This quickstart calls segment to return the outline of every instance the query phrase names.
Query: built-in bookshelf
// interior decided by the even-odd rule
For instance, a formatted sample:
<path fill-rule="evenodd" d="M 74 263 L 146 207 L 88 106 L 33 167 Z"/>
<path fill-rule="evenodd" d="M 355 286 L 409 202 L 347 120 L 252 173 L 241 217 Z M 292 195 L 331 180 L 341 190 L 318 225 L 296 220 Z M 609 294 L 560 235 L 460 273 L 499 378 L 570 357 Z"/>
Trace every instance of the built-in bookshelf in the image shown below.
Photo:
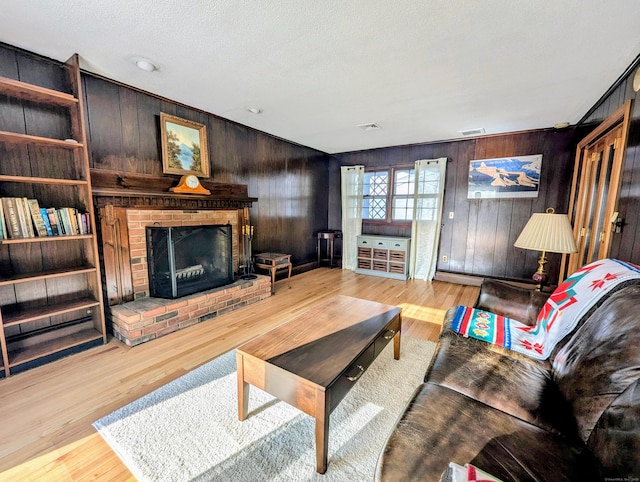
<path fill-rule="evenodd" d="M 68 93 L 0 76 L 0 107 L 3 111 L 0 121 L 0 247 L 0 376 L 8 376 L 106 342 L 106 334 L 89 164 L 86 142 L 83 99 L 78 57 L 74 55 L 60 68 Z"/>

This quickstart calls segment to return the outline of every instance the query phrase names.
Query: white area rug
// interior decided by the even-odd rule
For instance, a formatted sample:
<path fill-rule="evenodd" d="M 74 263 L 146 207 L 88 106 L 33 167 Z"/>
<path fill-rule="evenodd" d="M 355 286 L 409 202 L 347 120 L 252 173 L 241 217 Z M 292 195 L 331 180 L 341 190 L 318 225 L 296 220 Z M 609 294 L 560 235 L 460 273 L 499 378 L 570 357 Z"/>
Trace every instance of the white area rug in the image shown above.
<path fill-rule="evenodd" d="M 373 480 L 377 459 L 387 438 L 413 392 L 422 381 L 436 344 L 404 336 L 402 340 L 400 361 L 393 360 L 393 342 L 387 346 L 330 416 L 328 470 L 324 476 L 316 473 L 315 464 L 314 419 L 298 410 L 254 387 L 250 388 L 249 412 L 247 420 L 240 422 L 237 417 L 237 390 L 235 350 L 210 362 L 95 422 L 94 426 L 139 480 L 154 481 L 349 481 Z"/>

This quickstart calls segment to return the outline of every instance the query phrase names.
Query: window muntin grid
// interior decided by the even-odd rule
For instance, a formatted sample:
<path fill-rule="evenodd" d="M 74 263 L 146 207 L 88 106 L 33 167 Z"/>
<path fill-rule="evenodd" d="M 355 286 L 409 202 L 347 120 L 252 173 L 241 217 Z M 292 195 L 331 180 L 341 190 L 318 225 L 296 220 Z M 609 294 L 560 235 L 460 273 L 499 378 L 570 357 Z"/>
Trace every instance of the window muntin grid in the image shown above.
<path fill-rule="evenodd" d="M 378 169 L 365 172 L 364 179 L 363 202 L 363 220 L 368 221 L 406 224 L 411 222 L 413 218 L 415 182 L 415 169 L 406 167 L 395 167 L 397 168 Z"/>
<path fill-rule="evenodd" d="M 386 220 L 387 216 L 387 204 L 388 184 L 389 172 L 386 170 L 382 171 L 373 171 L 365 172 L 364 177 L 362 218 L 372 220 Z"/>

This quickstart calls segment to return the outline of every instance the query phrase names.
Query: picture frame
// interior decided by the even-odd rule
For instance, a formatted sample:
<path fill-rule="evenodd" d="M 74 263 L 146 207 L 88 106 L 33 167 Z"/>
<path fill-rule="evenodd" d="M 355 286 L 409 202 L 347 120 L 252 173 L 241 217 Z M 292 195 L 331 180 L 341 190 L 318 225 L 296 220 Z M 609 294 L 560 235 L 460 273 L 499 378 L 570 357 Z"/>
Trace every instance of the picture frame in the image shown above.
<path fill-rule="evenodd" d="M 163 173 L 170 174 L 186 175 L 191 174 L 199 177 L 206 178 L 210 176 L 210 169 L 206 125 L 164 113 L 160 113 L 161 136 Z"/>
<path fill-rule="evenodd" d="M 469 163 L 468 192 L 467 199 L 475 199 L 518 198 L 538 198 L 542 158 L 542 154 L 537 155 L 517 156 L 499 158 L 472 160 Z"/>

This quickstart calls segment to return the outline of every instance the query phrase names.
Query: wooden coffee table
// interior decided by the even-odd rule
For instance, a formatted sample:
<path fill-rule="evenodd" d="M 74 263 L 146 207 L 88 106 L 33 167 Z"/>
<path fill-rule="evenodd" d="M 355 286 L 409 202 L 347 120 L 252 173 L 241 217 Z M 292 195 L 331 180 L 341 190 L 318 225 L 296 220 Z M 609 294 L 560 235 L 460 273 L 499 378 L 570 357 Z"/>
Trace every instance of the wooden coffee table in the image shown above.
<path fill-rule="evenodd" d="M 251 341 L 237 349 L 238 397 L 238 416 L 241 421 L 247 417 L 249 384 L 253 385 L 294 406 L 315 419 L 316 466 L 319 473 L 326 473 L 327 463 L 329 419 L 330 414 L 392 338 L 394 342 L 394 358 L 399 360 L 401 328 L 401 308 L 390 305 L 339 295 L 318 303 L 286 323 Z"/>

